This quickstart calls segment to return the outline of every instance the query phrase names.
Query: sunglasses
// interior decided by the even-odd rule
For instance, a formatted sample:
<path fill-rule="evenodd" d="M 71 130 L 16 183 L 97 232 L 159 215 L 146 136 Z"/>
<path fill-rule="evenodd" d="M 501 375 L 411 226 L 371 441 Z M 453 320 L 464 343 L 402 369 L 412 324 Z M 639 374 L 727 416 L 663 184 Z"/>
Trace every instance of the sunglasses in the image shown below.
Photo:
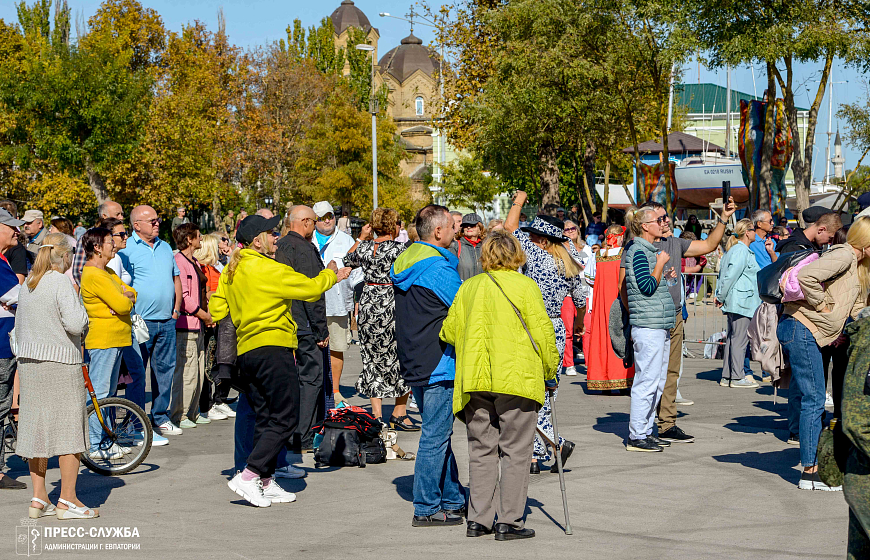
<path fill-rule="evenodd" d="M 567 227 L 569 228 L 564 228 L 564 232 L 570 232 L 577 231 L 577 228 L 575 227 Z"/>
<path fill-rule="evenodd" d="M 129 234 L 125 231 L 121 232 L 115 233 L 112 234 L 113 237 L 116 236 L 122 239 L 122 240 L 128 238 Z"/>
<path fill-rule="evenodd" d="M 162 221 L 158 218 L 154 218 L 156 219 L 146 220 L 136 220 L 136 222 L 147 222 L 151 224 L 153 226 L 158 226 L 161 222 Z"/>
<path fill-rule="evenodd" d="M 328 213 L 323 216 L 317 218 L 317 222 L 321 222 L 330 221 L 334 219 L 334 214 L 330 213 Z"/>
<path fill-rule="evenodd" d="M 657 217 L 655 221 L 659 224 L 667 223 L 670 219 L 668 215 L 663 215 L 658 217 Z"/>
<path fill-rule="evenodd" d="M 273 237 L 280 237 L 280 232 L 276 230 L 274 230 L 270 232 Z"/>

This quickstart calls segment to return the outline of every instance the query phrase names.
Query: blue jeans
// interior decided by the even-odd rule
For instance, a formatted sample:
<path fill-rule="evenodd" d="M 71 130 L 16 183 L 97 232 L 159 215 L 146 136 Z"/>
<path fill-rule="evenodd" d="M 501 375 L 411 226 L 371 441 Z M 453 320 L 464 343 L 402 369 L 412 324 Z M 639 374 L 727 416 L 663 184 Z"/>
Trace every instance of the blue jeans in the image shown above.
<path fill-rule="evenodd" d="M 256 416 L 247 399 L 244 393 L 239 393 L 237 404 L 234 428 L 234 471 L 241 471 L 246 468 L 247 460 L 253 449 L 253 445 Z M 277 468 L 282 468 L 289 465 L 285 452 L 278 453 L 277 462 Z"/>
<path fill-rule="evenodd" d="M 747 344 L 743 368 L 744 370 L 744 376 L 749 375 L 753 375 L 751 367 L 751 348 L 749 344 Z"/>
<path fill-rule="evenodd" d="M 816 452 L 822 425 L 822 418 L 824 414 L 825 392 L 822 353 L 814 337 L 806 327 L 793 317 L 785 316 L 780 319 L 777 330 L 777 336 L 782 346 L 785 358 L 789 361 L 792 371 L 792 377 L 789 392 L 790 411 L 794 407 L 800 411 L 799 422 L 799 431 L 801 462 L 804 467 L 810 467 L 816 464 Z M 793 404 L 793 398 L 798 401 Z"/>
<path fill-rule="evenodd" d="M 133 380 L 125 386 L 125 397 L 135 403 L 145 412 L 147 412 L 145 400 L 146 372 L 141 354 L 140 347 L 133 333 L 132 338 L 132 344 L 121 349 L 122 358 L 127 367 L 130 376 Z"/>
<path fill-rule="evenodd" d="M 422 422 L 422 427 L 415 464 L 413 491 L 414 515 L 419 516 L 432 515 L 443 509 L 448 510 L 460 509 L 466 505 L 466 493 L 459 480 L 457 464 L 452 450 L 451 441 L 454 418 L 452 411 L 453 389 L 453 380 L 425 386 L 415 386 L 411 389 L 420 411 Z"/>
<path fill-rule="evenodd" d="M 151 338 L 141 346 L 143 366 L 146 366 L 151 359 L 152 415 L 154 425 L 159 426 L 170 421 L 169 413 L 171 401 L 172 386 L 175 374 L 176 364 L 176 338 L 175 321 L 171 320 L 163 321 L 153 321 L 145 320 Z"/>
<path fill-rule="evenodd" d="M 88 353 L 90 362 L 89 375 L 97 398 L 101 399 L 116 395 L 122 352 L 122 348 L 110 348 L 106 349 L 89 349 Z M 96 414 L 92 414 L 88 419 L 89 429 L 90 451 L 96 450 L 102 438 L 102 428 Z"/>

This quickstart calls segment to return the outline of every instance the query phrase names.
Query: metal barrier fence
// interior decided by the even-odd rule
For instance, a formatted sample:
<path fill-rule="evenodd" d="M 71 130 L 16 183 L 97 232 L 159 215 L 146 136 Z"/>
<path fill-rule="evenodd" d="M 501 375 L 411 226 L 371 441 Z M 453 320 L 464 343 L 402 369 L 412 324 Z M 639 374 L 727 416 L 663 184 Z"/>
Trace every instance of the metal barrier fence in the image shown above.
<path fill-rule="evenodd" d="M 684 331 L 684 339 L 685 343 L 704 344 L 711 344 L 710 339 L 718 333 L 727 331 L 727 320 L 721 309 L 716 307 L 714 301 L 714 295 L 718 273 L 698 273 L 696 274 L 684 274 L 687 292 L 686 305 L 688 316 L 685 322 Z M 711 343 L 717 345 L 724 345 L 724 339 Z"/>

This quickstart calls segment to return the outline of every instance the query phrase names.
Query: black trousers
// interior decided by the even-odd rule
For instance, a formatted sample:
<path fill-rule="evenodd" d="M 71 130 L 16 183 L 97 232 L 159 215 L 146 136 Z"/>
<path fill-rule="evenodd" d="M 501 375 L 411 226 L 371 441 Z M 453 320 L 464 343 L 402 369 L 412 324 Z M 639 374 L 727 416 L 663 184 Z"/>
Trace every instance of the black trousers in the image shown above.
<path fill-rule="evenodd" d="M 323 350 L 317 346 L 314 334 L 297 334 L 298 347 L 295 351 L 296 365 L 298 370 L 300 394 L 299 409 L 299 421 L 291 450 L 295 452 L 312 447 L 314 437 L 311 428 L 323 421 L 325 410 L 323 367 Z"/>
<path fill-rule="evenodd" d="M 262 478 L 271 477 L 275 470 L 278 455 L 290 441 L 297 428 L 299 408 L 299 380 L 292 349 L 285 347 L 267 346 L 252 350 L 238 356 L 238 365 L 247 385 L 246 397 L 255 415 L 253 449 L 247 460 L 247 468 L 256 473 Z"/>
<path fill-rule="evenodd" d="M 832 397 L 834 401 L 834 417 L 838 419 L 842 418 L 841 411 L 843 392 L 843 385 L 848 363 L 848 353 L 849 341 L 837 347 L 830 345 L 821 348 L 824 367 L 825 379 L 827 383 L 828 377 L 829 364 L 831 364 L 831 387 Z"/>

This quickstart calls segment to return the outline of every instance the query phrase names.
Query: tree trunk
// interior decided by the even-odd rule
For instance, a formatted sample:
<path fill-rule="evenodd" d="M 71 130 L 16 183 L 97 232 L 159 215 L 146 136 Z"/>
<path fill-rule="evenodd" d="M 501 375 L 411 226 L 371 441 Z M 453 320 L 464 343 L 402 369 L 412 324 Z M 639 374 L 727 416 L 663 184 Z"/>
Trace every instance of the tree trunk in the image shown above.
<path fill-rule="evenodd" d="M 607 219 L 609 199 L 609 193 L 610 161 L 608 158 L 605 163 L 604 178 L 603 202 L 602 211 L 602 221 L 607 223 Z"/>
<path fill-rule="evenodd" d="M 665 207 L 668 215 L 673 215 L 675 209 L 672 200 L 673 185 L 671 183 L 670 170 L 669 151 L 667 117 L 667 106 L 664 104 L 664 108 L 659 110 L 660 120 L 660 127 L 662 135 L 662 143 L 663 149 L 661 161 L 665 184 Z M 659 99 L 663 99 L 661 95 Z"/>
<path fill-rule="evenodd" d="M 776 87 L 774 80 L 774 62 L 768 61 L 767 68 L 768 86 L 767 84 L 768 100 L 765 115 L 765 125 L 762 145 L 758 184 L 754 196 L 750 197 L 749 211 L 760 209 L 770 210 L 771 159 L 773 150 L 775 131 Z"/>
<path fill-rule="evenodd" d="M 223 225 L 223 217 L 221 214 L 221 207 L 219 195 L 216 188 L 212 195 L 211 208 L 212 213 L 214 218 L 215 226 L 216 231 L 222 231 Z"/>
<path fill-rule="evenodd" d="M 109 199 L 109 197 L 105 182 L 101 175 L 90 166 L 87 166 L 87 173 L 90 187 L 96 197 L 98 205 Z"/>
<path fill-rule="evenodd" d="M 555 147 L 549 142 L 545 142 L 539 150 L 539 177 L 541 184 L 541 210 L 543 214 L 554 215 L 559 205 L 560 189 L 560 178 Z"/>

